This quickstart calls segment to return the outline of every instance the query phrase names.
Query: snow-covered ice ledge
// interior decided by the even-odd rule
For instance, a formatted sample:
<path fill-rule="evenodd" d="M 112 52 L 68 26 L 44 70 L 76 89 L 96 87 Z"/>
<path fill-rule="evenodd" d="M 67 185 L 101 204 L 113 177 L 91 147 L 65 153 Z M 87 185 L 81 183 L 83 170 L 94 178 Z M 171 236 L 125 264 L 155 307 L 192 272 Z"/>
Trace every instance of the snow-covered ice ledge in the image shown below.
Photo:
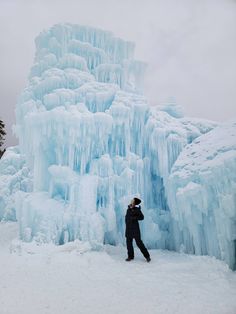
<path fill-rule="evenodd" d="M 206 134 L 198 138 L 191 144 L 186 146 L 181 153 L 173 167 L 169 179 L 168 190 L 168 202 L 171 209 L 172 225 L 172 233 L 174 236 L 174 249 L 178 250 L 183 249 L 187 252 L 202 255 L 211 255 L 226 261 L 232 269 L 236 269 L 236 262 L 235 258 L 236 254 L 236 122 L 218 127 Z"/>

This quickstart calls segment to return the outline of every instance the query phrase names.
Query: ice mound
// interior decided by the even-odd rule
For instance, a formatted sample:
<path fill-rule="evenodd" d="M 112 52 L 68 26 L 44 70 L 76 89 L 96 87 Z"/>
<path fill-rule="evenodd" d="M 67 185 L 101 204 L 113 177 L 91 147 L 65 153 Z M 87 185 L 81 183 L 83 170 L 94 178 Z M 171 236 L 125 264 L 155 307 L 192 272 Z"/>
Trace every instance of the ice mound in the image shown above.
<path fill-rule="evenodd" d="M 172 230 L 174 249 L 179 250 L 184 248 L 185 251 L 196 254 L 216 256 L 218 258 L 224 260 L 234 269 L 236 268 L 236 123 L 220 126 L 208 133 L 197 138 L 190 144 L 186 146 L 179 156 L 171 171 L 169 178 L 168 191 L 168 203 L 171 209 Z"/>
<path fill-rule="evenodd" d="M 18 147 L 11 147 L 7 149 L 0 162 L 0 220 L 16 220 L 15 203 L 15 195 L 17 191 L 32 192 L 32 181 L 30 173 L 30 169 L 26 165 L 24 157 L 20 153 Z"/>
<path fill-rule="evenodd" d="M 158 108 L 159 109 L 162 111 L 166 112 L 170 115 L 176 118 L 182 118 L 184 116 L 183 112 L 183 108 L 179 105 L 177 104 L 175 99 L 172 97 L 170 98 L 169 98 L 167 102 L 162 104 L 163 105 L 159 105 Z"/>

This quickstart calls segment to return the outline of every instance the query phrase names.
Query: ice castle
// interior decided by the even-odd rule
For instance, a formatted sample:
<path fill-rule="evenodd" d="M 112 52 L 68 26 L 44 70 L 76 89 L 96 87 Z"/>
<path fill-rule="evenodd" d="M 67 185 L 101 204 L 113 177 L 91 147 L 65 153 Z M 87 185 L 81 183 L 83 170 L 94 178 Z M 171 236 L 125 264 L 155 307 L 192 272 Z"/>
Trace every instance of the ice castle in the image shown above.
<path fill-rule="evenodd" d="M 0 219 L 16 219 L 19 223 L 21 240 L 28 241 L 50 242 L 61 244 L 78 239 L 89 243 L 96 250 L 106 242 L 113 245 L 124 243 L 124 217 L 128 203 L 133 196 L 142 198 L 145 220 L 141 224 L 143 238 L 148 247 L 174 250 L 197 254 L 208 254 L 224 260 L 235 269 L 236 226 L 236 124 L 220 125 L 211 121 L 184 117 L 179 107 L 174 103 L 168 103 L 158 108 L 149 106 L 143 95 L 143 81 L 146 65 L 134 59 L 134 44 L 115 37 L 109 32 L 81 25 L 61 24 L 42 32 L 36 39 L 36 50 L 35 61 L 30 73 L 27 87 L 23 90 L 16 107 L 16 124 L 14 129 L 19 139 L 19 147 L 10 148 L 0 162 Z"/>

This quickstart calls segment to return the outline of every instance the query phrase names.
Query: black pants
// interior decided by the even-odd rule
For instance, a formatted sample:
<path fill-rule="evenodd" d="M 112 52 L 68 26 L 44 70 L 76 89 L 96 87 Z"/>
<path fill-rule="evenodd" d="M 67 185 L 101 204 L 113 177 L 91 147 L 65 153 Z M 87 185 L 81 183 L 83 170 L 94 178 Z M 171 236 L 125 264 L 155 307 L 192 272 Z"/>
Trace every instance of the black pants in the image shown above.
<path fill-rule="evenodd" d="M 146 259 L 147 258 L 150 256 L 149 253 L 141 239 L 142 238 L 135 238 L 136 243 L 138 247 Z M 128 253 L 128 257 L 133 259 L 134 257 L 133 239 L 134 238 L 126 238 L 127 249 Z"/>

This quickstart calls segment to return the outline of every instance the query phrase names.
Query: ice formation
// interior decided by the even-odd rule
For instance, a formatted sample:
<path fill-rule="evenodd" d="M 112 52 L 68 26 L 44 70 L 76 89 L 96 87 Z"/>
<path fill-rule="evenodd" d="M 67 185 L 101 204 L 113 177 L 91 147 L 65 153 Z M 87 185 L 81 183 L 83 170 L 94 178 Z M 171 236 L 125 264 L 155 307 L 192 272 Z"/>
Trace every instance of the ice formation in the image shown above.
<path fill-rule="evenodd" d="M 15 195 L 18 191 L 31 192 L 32 190 L 32 179 L 30 173 L 30 169 L 26 165 L 25 159 L 20 153 L 18 147 L 12 147 L 7 149 L 0 162 L 0 220 L 16 220 L 15 203 Z"/>
<path fill-rule="evenodd" d="M 184 153 L 180 155 L 181 151 L 189 149 L 192 141 L 215 128 L 218 124 L 208 121 L 183 117 L 179 106 L 172 102 L 161 108 L 150 107 L 142 94 L 142 86 L 146 64 L 134 59 L 134 44 L 115 37 L 109 32 L 88 27 L 68 24 L 55 26 L 36 37 L 36 51 L 35 62 L 30 73 L 28 86 L 23 91 L 16 108 L 16 122 L 15 131 L 19 138 L 20 156 L 24 156 L 24 163 L 30 171 L 27 182 L 32 182 L 32 187 L 22 188 L 15 194 L 8 189 L 7 193 L 14 196 L 14 206 L 20 227 L 20 238 L 26 241 L 34 240 L 62 244 L 75 239 L 89 242 L 94 249 L 105 243 L 115 244 L 124 242 L 124 216 L 127 204 L 134 195 L 142 198 L 145 218 L 141 225 L 144 240 L 149 248 L 163 248 L 180 250 L 184 246 L 186 251 L 201 254 L 210 254 L 229 261 L 226 255 L 233 254 L 233 245 L 224 245 L 225 255 L 200 241 L 202 234 L 195 238 L 196 223 L 206 229 L 206 222 L 199 218 L 201 213 L 207 216 L 207 212 L 212 210 L 204 197 L 202 203 L 205 209 L 200 209 L 189 196 L 194 194 L 196 198 L 195 202 L 200 201 L 194 189 L 204 189 L 205 186 L 189 177 L 189 185 L 176 176 L 177 167 Z M 209 235 L 219 235 L 224 243 L 229 236 L 233 240 L 231 229 L 216 233 L 215 229 L 218 225 L 214 222 Z M 184 209 L 194 211 L 191 217 L 185 218 Z M 186 203 L 185 208 L 175 193 L 182 196 L 181 200 Z M 210 175 L 212 181 L 216 180 L 214 173 Z M 3 217 L 4 206 L 0 205 Z M 5 203 L 11 200 L 5 196 Z M 227 197 L 221 202 L 227 203 Z M 5 162 L 9 162 L 6 154 Z M 183 222 L 187 231 L 183 230 Z M 230 202 L 234 201 L 229 195 Z M 222 240 L 216 239 L 217 244 Z"/>
<path fill-rule="evenodd" d="M 171 215 L 173 242 L 173 248 L 177 250 L 184 249 L 185 251 L 201 255 L 211 255 L 224 260 L 229 264 L 231 268 L 236 269 L 236 159 L 236 123 L 232 123 L 224 126 L 220 126 L 208 133 L 194 140 L 192 144 L 186 146 L 173 166 L 169 177 L 168 196 L 168 203 L 171 209 Z"/>

